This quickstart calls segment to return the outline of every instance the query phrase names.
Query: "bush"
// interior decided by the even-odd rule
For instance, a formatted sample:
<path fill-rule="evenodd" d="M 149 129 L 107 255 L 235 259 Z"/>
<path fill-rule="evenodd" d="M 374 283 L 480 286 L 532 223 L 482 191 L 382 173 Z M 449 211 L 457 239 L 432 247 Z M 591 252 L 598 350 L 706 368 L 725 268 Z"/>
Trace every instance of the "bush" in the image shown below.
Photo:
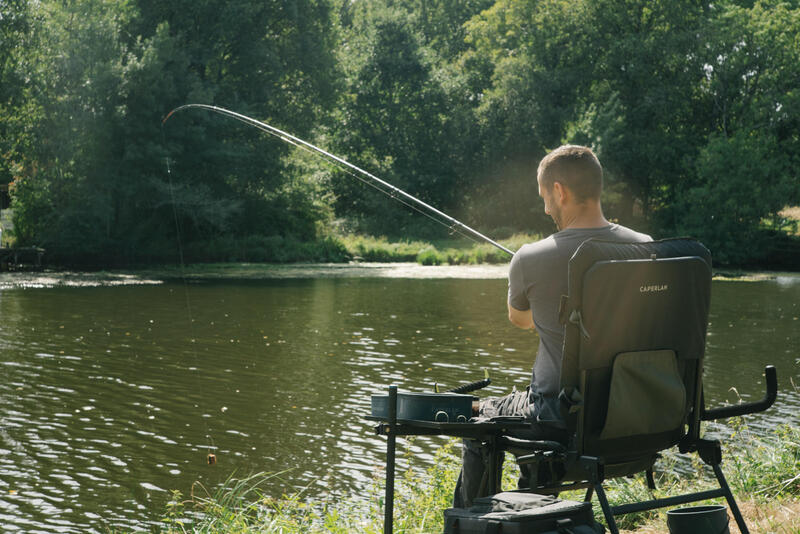
<path fill-rule="evenodd" d="M 423 265 L 439 265 L 446 262 L 446 261 L 434 247 L 430 246 L 420 251 L 416 257 L 417 262 Z"/>
<path fill-rule="evenodd" d="M 184 254 L 184 261 L 192 263 L 201 262 L 261 262 L 278 263 L 301 262 L 347 262 L 350 258 L 350 254 L 341 242 L 330 237 L 315 241 L 305 242 L 277 235 L 267 236 L 254 235 L 241 238 L 213 238 L 207 241 L 187 244 Z"/>

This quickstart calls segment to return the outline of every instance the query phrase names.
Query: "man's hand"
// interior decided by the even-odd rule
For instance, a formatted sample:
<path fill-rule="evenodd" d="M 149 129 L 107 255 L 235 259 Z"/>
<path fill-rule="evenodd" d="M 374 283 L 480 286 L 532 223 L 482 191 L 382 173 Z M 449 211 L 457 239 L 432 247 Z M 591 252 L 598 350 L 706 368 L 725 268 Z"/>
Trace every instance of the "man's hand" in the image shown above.
<path fill-rule="evenodd" d="M 515 308 L 509 303 L 508 306 L 508 317 L 510 322 L 521 329 L 530 330 L 536 329 L 533 322 L 531 310 L 519 310 Z"/>

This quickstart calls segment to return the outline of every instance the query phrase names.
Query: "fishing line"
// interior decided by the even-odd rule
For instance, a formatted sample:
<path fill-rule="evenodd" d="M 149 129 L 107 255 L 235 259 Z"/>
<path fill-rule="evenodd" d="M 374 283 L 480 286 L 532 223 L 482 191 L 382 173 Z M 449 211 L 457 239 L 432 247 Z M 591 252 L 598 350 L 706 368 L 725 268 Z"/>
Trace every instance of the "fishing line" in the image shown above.
<path fill-rule="evenodd" d="M 195 364 L 199 370 L 199 359 L 196 346 L 196 339 L 194 327 L 194 320 L 191 303 L 189 296 L 189 290 L 185 272 L 185 267 L 184 254 L 179 220 L 177 210 L 171 171 L 168 154 L 165 158 L 172 211 L 175 225 L 177 246 L 178 250 L 181 280 L 183 285 L 185 305 L 190 324 L 190 345 Z M 210 439 L 213 447 L 213 439 L 211 436 L 206 417 L 202 417 L 207 443 Z M 207 457 L 207 461 L 210 466 L 216 464 L 216 456 L 210 452 L 210 447 Z M 162 146 L 166 146 L 166 139 L 162 122 L 161 135 L 162 133 Z"/>
<path fill-rule="evenodd" d="M 265 132 L 284 141 L 321 157 L 326 161 L 362 182 L 371 186 L 385 194 L 448 228 L 452 232 L 456 232 L 473 240 L 480 239 L 502 250 L 512 256 L 514 252 L 452 217 L 389 183 L 333 154 L 284 131 L 241 114 L 220 107 L 203 104 L 185 104 L 170 111 L 162 121 L 162 127 L 175 112 L 185 109 L 197 108 L 215 112 L 238 120 Z"/>

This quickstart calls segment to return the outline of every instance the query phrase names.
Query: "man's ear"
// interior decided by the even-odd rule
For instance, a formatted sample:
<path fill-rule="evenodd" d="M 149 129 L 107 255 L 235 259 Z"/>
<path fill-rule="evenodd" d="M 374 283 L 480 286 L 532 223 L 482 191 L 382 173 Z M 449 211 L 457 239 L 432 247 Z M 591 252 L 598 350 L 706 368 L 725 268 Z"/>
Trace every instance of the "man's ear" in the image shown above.
<path fill-rule="evenodd" d="M 566 201 L 569 196 L 569 190 L 559 182 L 557 181 L 553 183 L 553 195 L 554 199 L 559 203 L 557 204 L 563 205 Z"/>

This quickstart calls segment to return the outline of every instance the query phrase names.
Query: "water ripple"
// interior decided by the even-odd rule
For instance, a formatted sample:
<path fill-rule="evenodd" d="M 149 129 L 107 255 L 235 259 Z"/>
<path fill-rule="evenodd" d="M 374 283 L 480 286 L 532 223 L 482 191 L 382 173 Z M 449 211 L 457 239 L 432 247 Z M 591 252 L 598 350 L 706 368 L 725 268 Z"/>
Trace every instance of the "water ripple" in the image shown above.
<path fill-rule="evenodd" d="M 209 281 L 187 288 L 182 284 L 68 286 L 60 283 L 48 289 L 8 289 L 0 276 L 0 354 L 3 378 L 0 384 L 0 525 L 23 532 L 100 532 L 156 529 L 172 488 L 188 494 L 196 480 L 212 491 L 234 471 L 240 474 L 261 471 L 286 472 L 265 487 L 276 494 L 303 490 L 309 498 L 362 495 L 380 477 L 386 443 L 362 416 L 370 412 L 370 396 L 396 383 L 404 391 L 431 391 L 435 382 L 450 387 L 481 378 L 486 368 L 494 383 L 480 393 L 499 395 L 529 382 L 536 336 L 507 326 L 502 303 L 506 288 L 503 278 L 479 280 L 349 278 L 344 276 L 321 280 L 299 277 L 300 270 L 278 280 L 214 283 Z M 707 361 L 707 399 L 711 407 L 739 400 L 728 391 L 733 384 L 743 399 L 759 398 L 764 385 L 757 383 L 765 363 L 778 364 L 781 389 L 778 408 L 752 420 L 752 429 L 766 432 L 779 422 L 798 421 L 800 394 L 788 381 L 799 383 L 797 355 L 800 285 L 774 282 L 716 285 Z M 400 443 L 410 454 L 399 457 L 399 468 L 429 466 L 444 437 L 424 437 Z M 217 465 L 208 465 L 207 454 L 215 453 Z M 775 301 L 783 304 L 776 316 Z"/>

